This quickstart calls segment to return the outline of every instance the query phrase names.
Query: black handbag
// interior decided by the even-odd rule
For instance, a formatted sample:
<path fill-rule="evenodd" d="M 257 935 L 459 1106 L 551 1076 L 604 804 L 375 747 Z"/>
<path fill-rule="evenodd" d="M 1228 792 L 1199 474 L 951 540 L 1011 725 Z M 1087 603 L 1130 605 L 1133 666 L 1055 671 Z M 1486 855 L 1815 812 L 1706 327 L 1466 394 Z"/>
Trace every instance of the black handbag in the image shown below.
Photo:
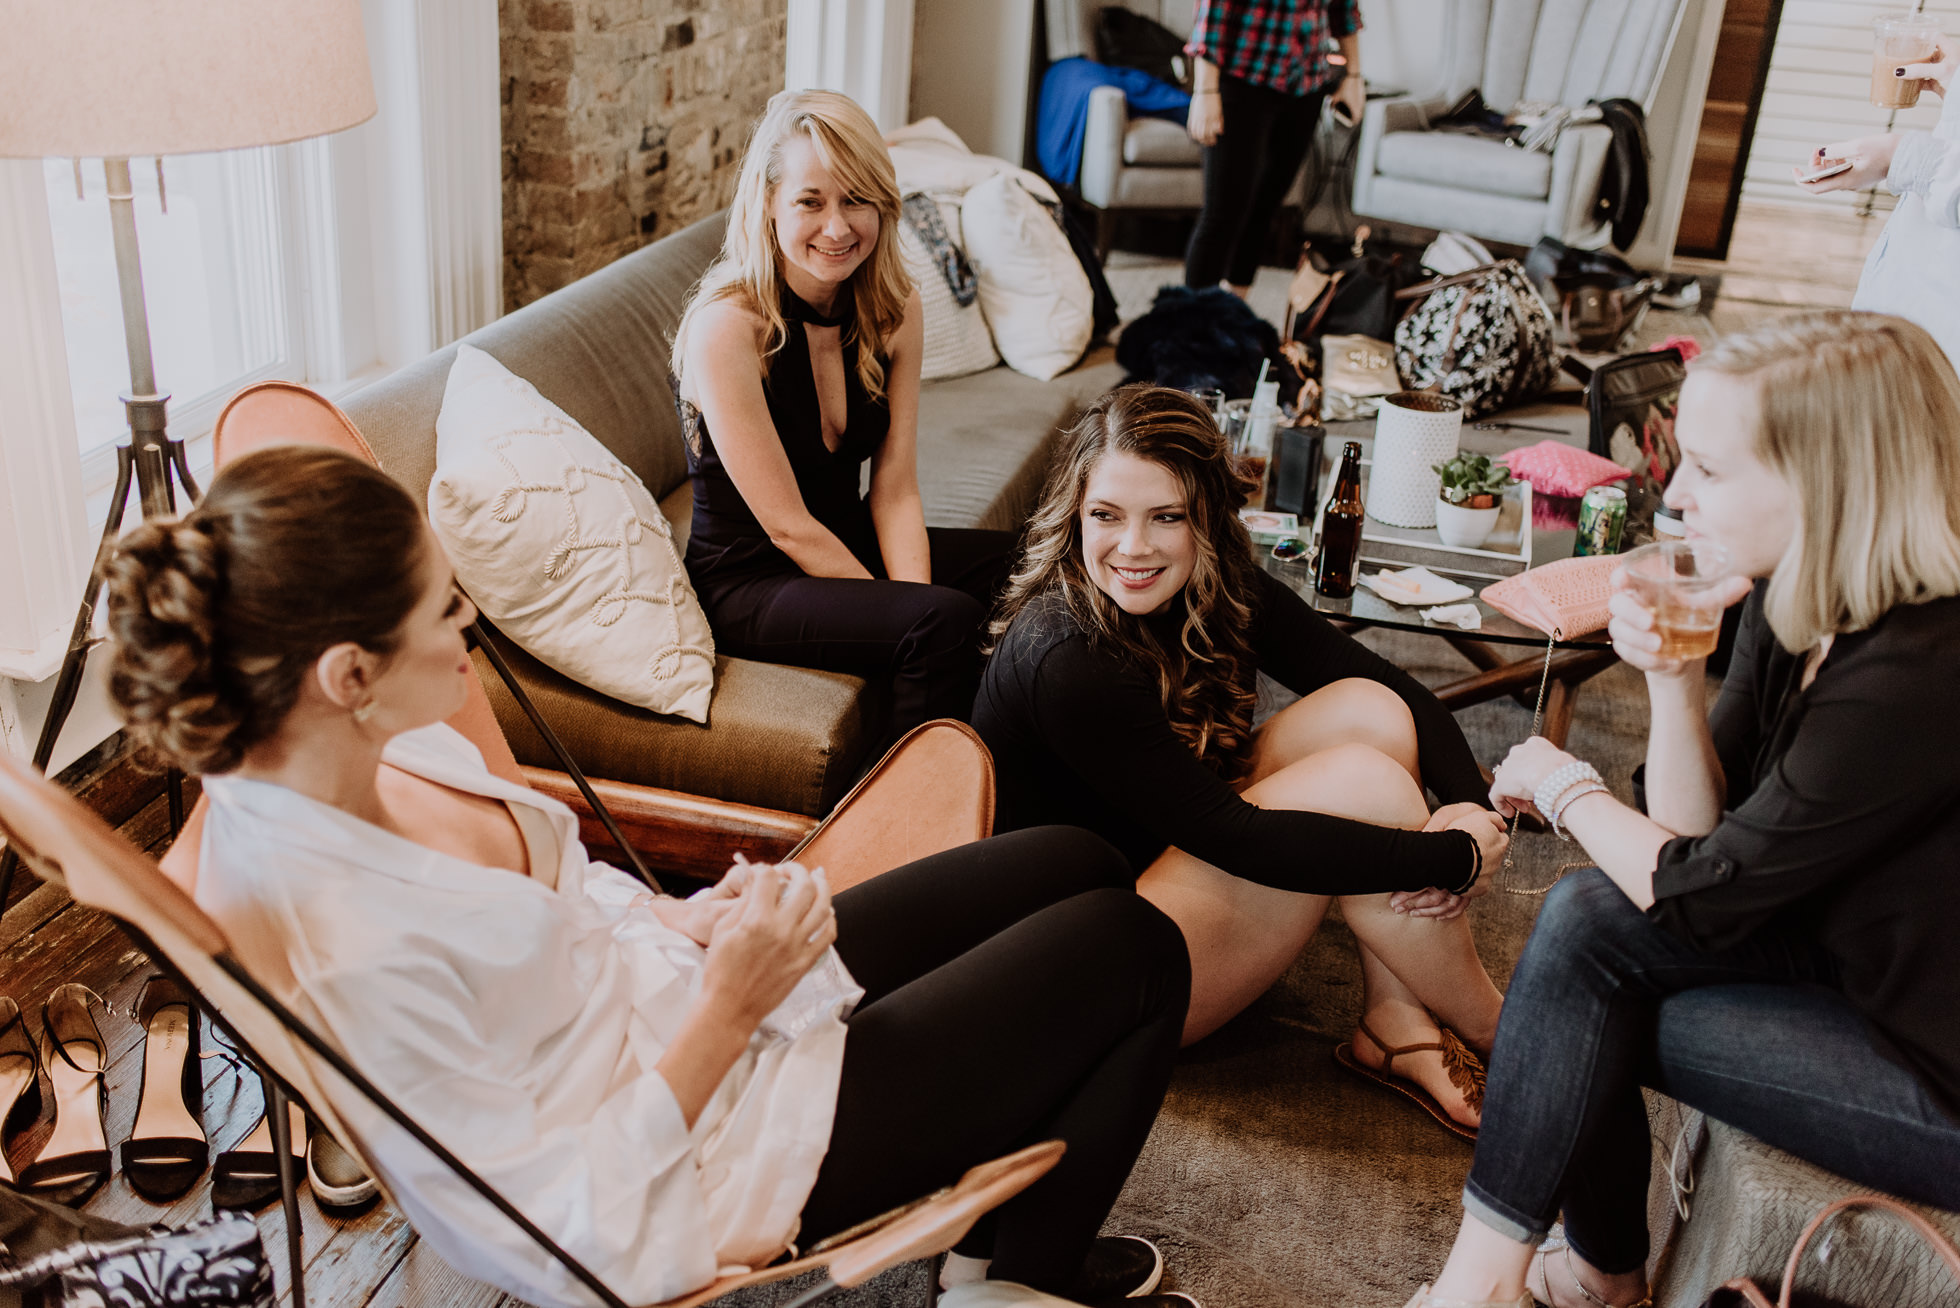
<path fill-rule="evenodd" d="M 1096 61 L 1106 65 L 1136 68 L 1160 80 L 1188 91 L 1192 84 L 1192 64 L 1184 49 L 1184 39 L 1155 21 L 1122 5 L 1109 3 L 1098 10 L 1094 35 Z"/>
<path fill-rule="evenodd" d="M 1681 461 L 1673 427 L 1686 370 L 1679 350 L 1668 349 L 1624 355 L 1594 369 L 1588 386 L 1589 446 L 1591 452 L 1634 470 L 1634 486 L 1658 498 Z"/>
<path fill-rule="evenodd" d="M 75 1308 L 274 1308 L 274 1283 L 255 1221 L 247 1214 L 227 1210 L 180 1229 L 157 1226 L 146 1230 L 108 1222 L 26 1195 L 0 1190 L 0 1295 L 14 1291 L 23 1305 L 46 1303 Z"/>

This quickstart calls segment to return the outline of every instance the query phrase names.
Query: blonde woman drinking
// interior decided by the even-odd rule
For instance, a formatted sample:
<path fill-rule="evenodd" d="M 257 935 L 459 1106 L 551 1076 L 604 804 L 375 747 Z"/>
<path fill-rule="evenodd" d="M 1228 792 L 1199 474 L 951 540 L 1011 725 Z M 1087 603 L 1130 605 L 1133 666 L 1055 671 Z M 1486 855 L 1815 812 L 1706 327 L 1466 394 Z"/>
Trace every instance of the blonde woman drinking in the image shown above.
<path fill-rule="evenodd" d="M 1723 341 L 1691 368 L 1676 425 L 1684 461 L 1667 493 L 1694 539 L 1723 547 L 1734 575 L 1729 598 L 1745 602 L 1737 649 L 1713 713 L 1704 708 L 1704 660 L 1662 658 L 1653 611 L 1626 589 L 1613 596 L 1611 634 L 1620 657 L 1645 673 L 1652 710 L 1643 814 L 1616 801 L 1589 768 L 1537 737 L 1517 746 L 1497 771 L 1492 797 L 1507 811 L 1532 807 L 1561 823 L 1599 864 L 1554 888 L 1512 978 L 1491 1064 L 1482 1134 L 1463 1197 L 1467 1214 L 1445 1269 L 1410 1308 L 1594 1308 L 1646 1304 L 1648 1129 L 1639 1087 L 1649 1086 L 1859 1184 L 1950 1209 L 1960 1208 L 1960 970 L 1952 965 L 1951 924 L 1960 911 L 1960 778 L 1952 764 L 1952 725 L 1960 709 L 1960 380 L 1928 332 L 1897 317 L 1839 311 L 1799 316 Z M 1533 1256 L 1561 1211 L 1569 1243 Z"/>
<path fill-rule="evenodd" d="M 729 215 L 723 250 L 696 290 L 677 331 L 672 360 L 693 481 L 694 505 L 685 563 L 722 652 L 745 658 L 850 672 L 891 682 L 893 737 L 928 718 L 968 718 L 979 674 L 978 631 L 1013 546 L 1010 533 L 926 528 L 917 476 L 917 423 L 923 332 L 921 301 L 901 266 L 897 236 L 901 202 L 889 156 L 870 118 L 850 99 L 830 91 L 798 91 L 775 95 L 750 142 Z M 868 461 L 869 494 L 859 491 Z"/>

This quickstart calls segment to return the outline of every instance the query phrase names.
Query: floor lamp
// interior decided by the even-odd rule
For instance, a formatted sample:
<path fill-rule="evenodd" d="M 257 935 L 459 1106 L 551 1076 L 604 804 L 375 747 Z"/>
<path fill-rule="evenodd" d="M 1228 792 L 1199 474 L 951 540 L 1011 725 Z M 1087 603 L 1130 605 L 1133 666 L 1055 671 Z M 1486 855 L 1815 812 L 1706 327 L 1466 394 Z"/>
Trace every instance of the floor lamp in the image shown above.
<path fill-rule="evenodd" d="M 374 115 L 376 108 L 358 0 L 0 0 L 0 126 L 0 157 L 102 159 L 105 169 L 131 386 L 124 396 L 129 434 L 117 447 L 117 476 L 106 522 L 32 760 L 44 772 L 82 681 L 105 567 L 120 533 L 132 480 L 144 519 L 176 513 L 178 481 L 190 501 L 199 495 L 181 442 L 167 436 L 166 395 L 156 385 L 137 239 L 130 160 L 164 156 L 285 143 L 347 129 Z M 168 782 L 172 834 L 183 820 L 181 777 L 173 771 Z M 0 856 L 0 908 L 4 906 L 18 860 L 11 850 Z"/>

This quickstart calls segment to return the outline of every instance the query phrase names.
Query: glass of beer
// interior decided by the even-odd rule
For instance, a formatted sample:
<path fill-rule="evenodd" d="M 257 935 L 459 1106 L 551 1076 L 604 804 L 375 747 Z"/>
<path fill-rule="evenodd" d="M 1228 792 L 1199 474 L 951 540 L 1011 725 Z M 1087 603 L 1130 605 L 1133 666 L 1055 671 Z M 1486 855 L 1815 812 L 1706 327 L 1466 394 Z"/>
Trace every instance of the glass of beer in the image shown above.
<path fill-rule="evenodd" d="M 1633 590 L 1655 614 L 1655 629 L 1662 641 L 1657 657 L 1672 660 L 1699 658 L 1712 654 L 1717 647 L 1724 608 L 1717 588 L 1727 575 L 1727 553 L 1713 543 L 1665 540 L 1643 546 L 1625 556 L 1624 566 Z"/>
<path fill-rule="evenodd" d="M 1938 51 L 1941 34 L 1939 21 L 1921 14 L 1902 14 L 1879 17 L 1875 23 L 1871 102 L 1874 106 L 1891 109 L 1907 108 L 1916 105 L 1924 85 L 1923 79 L 1898 77 L 1895 70 L 1905 65 L 1930 62 Z"/>

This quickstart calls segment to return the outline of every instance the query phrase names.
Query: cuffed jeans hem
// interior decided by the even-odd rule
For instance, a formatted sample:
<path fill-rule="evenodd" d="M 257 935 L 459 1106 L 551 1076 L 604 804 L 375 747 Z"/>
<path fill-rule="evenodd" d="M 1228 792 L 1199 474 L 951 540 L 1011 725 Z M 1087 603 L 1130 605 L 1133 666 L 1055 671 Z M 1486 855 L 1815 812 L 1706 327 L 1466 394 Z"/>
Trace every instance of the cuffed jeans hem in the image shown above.
<path fill-rule="evenodd" d="M 1544 1240 L 1550 1229 L 1550 1223 L 1540 1224 L 1479 1192 L 1473 1182 L 1466 1182 L 1462 1198 L 1463 1206 L 1468 1214 L 1499 1234 L 1535 1248 Z"/>

